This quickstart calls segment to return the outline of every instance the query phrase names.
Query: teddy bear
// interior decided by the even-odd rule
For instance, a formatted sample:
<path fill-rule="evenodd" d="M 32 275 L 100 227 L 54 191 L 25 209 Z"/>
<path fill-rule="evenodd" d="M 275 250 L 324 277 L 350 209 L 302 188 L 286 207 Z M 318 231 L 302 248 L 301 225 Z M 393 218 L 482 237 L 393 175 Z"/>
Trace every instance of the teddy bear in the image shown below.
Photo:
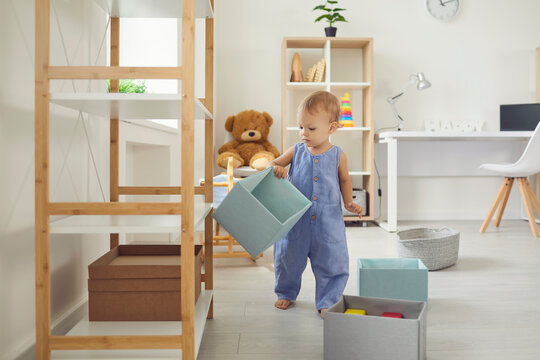
<path fill-rule="evenodd" d="M 227 162 L 229 157 L 233 156 L 233 167 L 236 168 L 248 165 L 257 170 L 261 170 L 265 168 L 267 164 L 279 156 L 279 152 L 267 139 L 269 133 L 270 127 L 273 123 L 272 117 L 267 112 L 260 112 L 253 110 L 247 110 L 228 117 L 225 123 L 225 129 L 232 134 L 234 139 L 221 146 L 218 152 L 217 165 L 223 168 L 227 168 Z"/>

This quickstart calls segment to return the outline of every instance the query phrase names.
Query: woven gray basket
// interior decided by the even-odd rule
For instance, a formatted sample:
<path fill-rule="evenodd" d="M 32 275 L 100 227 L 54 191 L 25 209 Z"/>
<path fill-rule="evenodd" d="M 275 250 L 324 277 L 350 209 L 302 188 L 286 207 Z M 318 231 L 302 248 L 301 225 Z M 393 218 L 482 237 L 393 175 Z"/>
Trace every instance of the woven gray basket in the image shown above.
<path fill-rule="evenodd" d="M 401 231 L 397 232 L 398 240 L 398 253 L 400 257 L 407 258 L 416 258 L 421 259 L 425 266 L 430 270 L 439 270 L 453 265 L 457 262 L 459 247 L 459 232 L 450 228 L 444 227 L 439 229 L 419 228 Z"/>

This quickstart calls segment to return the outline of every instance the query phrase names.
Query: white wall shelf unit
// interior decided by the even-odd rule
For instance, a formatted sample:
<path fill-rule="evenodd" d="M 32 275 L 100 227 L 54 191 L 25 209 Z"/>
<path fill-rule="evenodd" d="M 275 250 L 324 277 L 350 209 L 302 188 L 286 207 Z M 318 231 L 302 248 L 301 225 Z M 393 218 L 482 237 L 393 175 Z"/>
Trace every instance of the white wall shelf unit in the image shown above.
<path fill-rule="evenodd" d="M 366 221 L 374 220 L 374 175 L 373 86 L 373 39 L 369 38 L 284 38 L 282 46 L 282 152 L 300 140 L 296 133 L 299 129 L 296 122 L 296 109 L 302 99 L 313 92 L 321 90 L 330 92 L 339 97 L 343 97 L 346 92 L 350 93 L 354 127 L 343 127 L 332 135 L 331 142 L 336 145 L 341 147 L 347 155 L 349 171 L 354 188 L 362 188 L 366 190 L 368 207 L 366 216 L 361 217 Z M 294 53 L 299 53 L 305 75 L 308 69 L 322 58 L 325 58 L 325 73 L 321 82 L 291 82 L 291 64 Z M 358 218 L 347 216 L 344 220 L 358 220 Z"/>
<path fill-rule="evenodd" d="M 110 17 L 110 66 L 50 66 L 50 52 L 51 4 L 49 0 L 35 0 L 36 7 L 35 72 L 35 262 L 36 336 L 36 360 L 50 360 L 54 352 L 54 358 L 94 358 L 88 351 L 106 352 L 96 358 L 116 357 L 132 358 L 131 353 L 152 349 L 152 355 L 157 351 L 169 351 L 175 359 L 196 360 L 206 318 L 213 318 L 213 257 L 212 234 L 213 155 L 214 51 L 213 0 L 95 0 Z M 119 245 L 119 233 L 181 233 L 181 303 L 181 322 L 145 323 L 140 327 L 131 322 L 106 323 L 82 321 L 64 335 L 51 335 L 51 297 L 50 234 L 69 234 L 109 233 L 111 249 Z M 50 201 L 49 147 L 50 139 L 50 103 L 108 118 L 110 122 L 109 202 L 90 203 L 72 202 L 57 203 Z M 182 130 L 177 138 L 180 142 L 181 186 L 119 186 L 120 120 L 144 121 L 144 119 L 182 119 Z M 120 31 L 120 17 L 181 18 L 181 66 L 169 67 L 119 67 Z M 119 79 L 168 79 L 181 81 L 180 94 L 119 94 Z M 110 93 L 50 94 L 50 80 L 110 80 Z M 204 68 L 204 99 L 195 98 L 195 17 L 205 18 L 204 57 L 201 61 Z M 203 287 L 199 300 L 195 304 L 195 231 L 204 230 L 205 245 Z M 195 118 L 204 121 L 204 186 L 195 186 Z M 119 201 L 122 195 L 173 195 L 174 200 L 163 202 L 141 202 Z"/>
<path fill-rule="evenodd" d="M 180 119 L 182 110 L 181 101 L 181 94 L 153 94 L 87 93 L 51 93 L 50 99 L 51 103 L 75 110 L 90 114 L 108 118 L 117 118 L 125 120 L 162 119 Z M 212 113 L 197 99 L 195 99 L 195 120 L 212 119 Z"/>

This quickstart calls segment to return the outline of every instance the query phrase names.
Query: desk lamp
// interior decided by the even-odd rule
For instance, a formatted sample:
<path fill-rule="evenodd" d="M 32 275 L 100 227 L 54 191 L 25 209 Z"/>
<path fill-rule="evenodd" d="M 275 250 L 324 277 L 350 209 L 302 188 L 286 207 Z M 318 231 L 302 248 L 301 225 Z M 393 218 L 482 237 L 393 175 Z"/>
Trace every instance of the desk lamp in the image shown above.
<path fill-rule="evenodd" d="M 395 103 L 412 85 L 417 84 L 417 90 L 423 90 L 429 88 L 432 84 L 426 80 L 424 74 L 420 72 L 420 73 L 410 75 L 408 84 L 405 89 L 396 95 L 392 97 L 387 97 L 387 101 L 391 106 L 392 110 L 398 121 L 398 126 L 397 130 L 400 131 L 402 130 L 404 120 L 398 113 L 395 106 Z"/>

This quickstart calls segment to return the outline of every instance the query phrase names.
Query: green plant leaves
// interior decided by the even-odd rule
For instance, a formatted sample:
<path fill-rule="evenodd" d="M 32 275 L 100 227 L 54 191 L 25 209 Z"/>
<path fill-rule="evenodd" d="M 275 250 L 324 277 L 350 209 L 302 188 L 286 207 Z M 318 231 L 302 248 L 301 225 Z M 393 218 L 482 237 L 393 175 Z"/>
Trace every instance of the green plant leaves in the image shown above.
<path fill-rule="evenodd" d="M 333 21 L 332 16 L 333 15 L 325 14 L 320 16 L 313 22 L 318 22 L 323 19 L 327 19 L 329 22 Z"/>
<path fill-rule="evenodd" d="M 318 22 L 324 19 L 328 22 L 331 28 L 333 22 L 348 22 L 339 12 L 347 10 L 345 8 L 341 8 L 337 7 L 333 8 L 327 7 L 328 4 L 334 5 L 338 4 L 338 0 L 327 0 L 324 4 L 313 7 L 313 11 L 319 10 L 328 12 L 327 13 L 316 18 L 313 22 Z"/>
<path fill-rule="evenodd" d="M 326 8 L 325 5 L 320 5 L 316 6 L 314 9 L 313 7 L 313 11 L 317 10 L 321 10 L 330 11 L 330 9 Z"/>
<path fill-rule="evenodd" d="M 333 22 L 348 22 L 342 15 L 338 14 L 334 14 L 334 17 Z"/>
<path fill-rule="evenodd" d="M 139 80 L 139 81 L 128 79 L 121 79 L 119 82 L 119 93 L 145 93 L 147 89 L 147 88 L 146 84 L 144 80 Z M 107 92 L 110 93 L 110 80 L 107 80 Z"/>

